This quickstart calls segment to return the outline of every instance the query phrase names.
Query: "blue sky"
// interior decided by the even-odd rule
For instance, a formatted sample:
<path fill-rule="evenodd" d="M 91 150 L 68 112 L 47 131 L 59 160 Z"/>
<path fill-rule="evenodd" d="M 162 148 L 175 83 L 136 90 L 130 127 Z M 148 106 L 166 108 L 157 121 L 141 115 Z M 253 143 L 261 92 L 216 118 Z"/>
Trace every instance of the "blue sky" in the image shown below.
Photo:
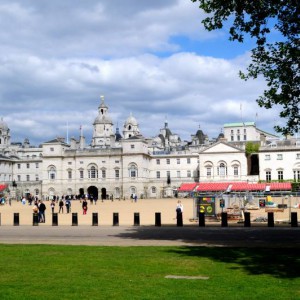
<path fill-rule="evenodd" d="M 160 0 L 152 1 L 144 0 L 110 1 L 98 0 L 82 1 L 78 0 L 52 1 L 18 0 L 2 0 L 0 4 L 0 99 L 1 107 L 0 114 L 11 130 L 12 141 L 22 141 L 26 138 L 36 145 L 59 136 L 66 136 L 68 127 L 69 137 L 78 137 L 81 124 L 88 144 L 93 131 L 92 124 L 97 114 L 97 109 L 100 103 L 100 95 L 104 95 L 115 127 L 118 123 L 122 134 L 122 126 L 131 113 L 137 120 L 142 134 L 146 137 L 155 137 L 167 118 L 171 131 L 180 135 L 182 140 L 189 140 L 199 127 L 211 138 L 218 136 L 224 123 L 246 121 L 254 121 L 257 113 L 257 126 L 263 130 L 273 132 L 273 126 L 280 123 L 277 109 L 267 110 L 259 108 L 255 100 L 262 92 L 265 84 L 262 79 L 245 82 L 239 79 L 238 72 L 245 69 L 250 60 L 249 53 L 254 43 L 248 37 L 243 44 L 228 41 L 228 34 L 223 30 L 216 32 L 206 32 L 200 22 L 205 16 L 196 3 L 185 0 Z"/>

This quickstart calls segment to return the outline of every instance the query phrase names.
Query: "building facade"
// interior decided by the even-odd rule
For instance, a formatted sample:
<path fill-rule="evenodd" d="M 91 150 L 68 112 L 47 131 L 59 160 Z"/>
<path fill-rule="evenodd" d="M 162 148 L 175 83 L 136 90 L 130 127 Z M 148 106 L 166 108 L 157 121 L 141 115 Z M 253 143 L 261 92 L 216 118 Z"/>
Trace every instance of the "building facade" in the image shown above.
<path fill-rule="evenodd" d="M 98 114 L 93 123 L 93 131 L 91 143 L 87 145 L 81 130 L 78 140 L 72 138 L 69 144 L 63 138 L 57 138 L 43 143 L 37 147 L 31 146 L 29 140 L 25 139 L 23 143 L 12 143 L 8 126 L 1 118 L 0 127 L 0 183 L 9 185 L 11 196 L 17 198 L 29 194 L 46 199 L 64 195 L 83 195 L 88 194 L 101 199 L 119 199 L 128 198 L 133 194 L 145 198 L 152 198 L 173 197 L 182 183 L 210 182 L 257 182 L 261 180 L 295 180 L 300 181 L 300 141 L 294 138 L 282 140 L 257 128 L 254 122 L 225 124 L 223 131 L 216 139 L 209 140 L 208 136 L 199 129 L 195 134 L 191 135 L 191 141 L 182 142 L 179 136 L 171 132 L 167 120 L 157 136 L 150 138 L 146 138 L 142 135 L 137 121 L 131 114 L 124 123 L 121 136 L 118 127 L 114 133 L 113 123 L 109 113 L 109 109 L 102 97 L 98 109 Z M 250 141 L 260 144 L 259 153 L 251 153 L 252 159 L 245 152 L 245 144 Z M 251 172 L 254 163 L 258 173 Z"/>

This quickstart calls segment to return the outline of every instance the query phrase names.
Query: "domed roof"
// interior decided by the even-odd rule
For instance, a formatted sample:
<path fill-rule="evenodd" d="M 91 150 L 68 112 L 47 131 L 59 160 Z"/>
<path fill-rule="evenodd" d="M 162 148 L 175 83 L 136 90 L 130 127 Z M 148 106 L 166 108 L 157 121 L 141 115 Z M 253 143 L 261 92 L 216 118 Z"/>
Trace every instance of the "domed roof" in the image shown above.
<path fill-rule="evenodd" d="M 127 119 L 125 123 L 125 125 L 129 125 L 128 124 L 135 126 L 138 126 L 138 122 L 137 121 L 132 115 L 131 113 L 130 115 Z"/>
<path fill-rule="evenodd" d="M 8 130 L 8 126 L 3 120 L 3 118 L 1 118 L 0 121 L 0 129 L 3 130 Z"/>
<path fill-rule="evenodd" d="M 225 137 L 223 132 L 221 132 L 218 137 L 218 140 L 224 138 Z"/>
<path fill-rule="evenodd" d="M 99 115 L 95 118 L 94 125 L 97 124 L 113 124 L 112 120 L 109 116 L 105 115 Z"/>

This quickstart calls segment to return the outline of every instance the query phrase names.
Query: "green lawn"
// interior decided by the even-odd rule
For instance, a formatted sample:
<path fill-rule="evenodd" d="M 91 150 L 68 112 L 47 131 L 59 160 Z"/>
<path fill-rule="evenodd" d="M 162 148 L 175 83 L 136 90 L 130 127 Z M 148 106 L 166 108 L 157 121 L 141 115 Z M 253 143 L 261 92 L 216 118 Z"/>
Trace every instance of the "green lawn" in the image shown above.
<path fill-rule="evenodd" d="M 0 245 L 0 299 L 58 299 L 206 299 L 300 299 L 300 267 L 299 250 L 293 249 L 208 248 L 200 247 L 105 247 L 83 246 L 29 245 Z M 167 279 L 166 275 L 191 276 L 197 276 L 210 277 L 206 280 L 200 279 Z"/>

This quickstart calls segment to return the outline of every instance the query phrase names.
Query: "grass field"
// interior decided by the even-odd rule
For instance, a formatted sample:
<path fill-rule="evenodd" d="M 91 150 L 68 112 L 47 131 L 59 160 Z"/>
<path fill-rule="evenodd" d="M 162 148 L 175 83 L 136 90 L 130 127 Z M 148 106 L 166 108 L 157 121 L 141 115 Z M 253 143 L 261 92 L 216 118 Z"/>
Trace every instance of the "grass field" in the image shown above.
<path fill-rule="evenodd" d="M 104 247 L 82 246 L 30 245 L 0 245 L 0 299 L 94 299 L 247 299 L 300 299 L 300 266 L 299 249 L 260 249 L 226 248 L 184 247 Z M 208 277 L 208 279 L 174 279 L 166 278 L 167 275 Z"/>

